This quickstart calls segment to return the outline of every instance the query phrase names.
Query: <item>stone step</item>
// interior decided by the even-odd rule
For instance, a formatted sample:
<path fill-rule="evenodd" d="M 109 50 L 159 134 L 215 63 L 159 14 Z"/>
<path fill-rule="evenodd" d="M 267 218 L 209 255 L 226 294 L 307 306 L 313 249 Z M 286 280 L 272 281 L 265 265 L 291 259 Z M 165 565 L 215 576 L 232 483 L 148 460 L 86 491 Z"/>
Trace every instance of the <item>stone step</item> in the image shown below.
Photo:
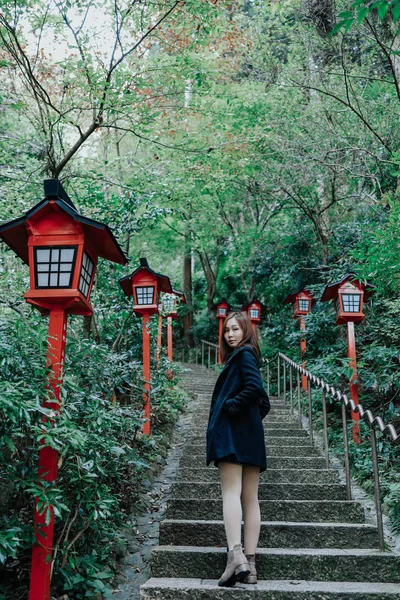
<path fill-rule="evenodd" d="M 267 468 L 274 469 L 284 468 L 291 469 L 305 469 L 309 468 L 314 469 L 325 469 L 326 467 L 325 459 L 320 457 L 299 457 L 283 456 L 279 457 L 275 456 L 271 457 L 267 455 Z M 182 454 L 179 465 L 182 467 L 202 467 L 206 465 L 206 456 L 204 452 L 202 454 L 196 455 Z"/>
<path fill-rule="evenodd" d="M 285 456 L 291 455 L 294 457 L 320 457 L 316 448 L 309 444 L 307 445 L 292 446 L 274 445 L 270 445 L 268 440 L 266 441 L 267 455 L 271 457 L 284 455 Z M 190 454 L 194 455 L 205 454 L 206 446 L 206 441 L 205 440 L 201 443 L 185 445 L 183 452 L 186 454 Z"/>
<path fill-rule="evenodd" d="M 278 437 L 282 439 L 291 439 L 295 437 L 298 438 L 305 438 L 309 439 L 308 433 L 302 429 L 284 430 L 280 428 L 273 428 L 265 430 L 266 436 L 271 437 Z M 186 439 L 190 440 L 194 440 L 196 439 L 203 440 L 206 434 L 206 427 L 200 430 L 192 428 L 190 436 Z"/>
<path fill-rule="evenodd" d="M 312 500 L 288 500 L 277 499 L 273 500 L 260 500 L 261 517 L 263 520 L 276 521 L 305 522 L 322 522 L 363 523 L 365 519 L 364 508 L 362 503 L 358 501 Z M 175 519 L 185 519 L 189 515 L 194 519 L 208 520 L 212 519 L 219 520 L 223 518 L 221 499 L 211 499 L 195 498 L 193 494 L 190 498 L 169 498 L 166 509 L 166 518 Z"/>
<path fill-rule="evenodd" d="M 264 426 L 272 425 L 273 424 L 277 426 L 283 426 L 293 425 L 295 429 L 299 429 L 299 423 L 298 419 L 294 418 L 290 414 L 286 415 L 279 414 L 277 415 L 273 414 L 267 416 L 263 422 Z M 201 427 L 206 427 L 208 423 L 208 414 L 206 419 L 195 414 L 193 416 L 192 424 Z"/>
<path fill-rule="evenodd" d="M 357 549 L 259 548 L 257 552 L 257 571 L 260 579 L 301 579 L 317 581 L 350 581 L 392 583 L 400 583 L 400 555 L 369 549 Z M 182 546 L 157 546 L 152 553 L 152 577 L 163 577 L 218 579 L 226 567 L 226 548 Z"/>
<path fill-rule="evenodd" d="M 264 430 L 267 434 L 271 430 L 276 430 L 281 431 L 281 434 L 285 433 L 289 435 L 289 432 L 301 430 L 298 422 L 293 422 L 277 421 L 269 422 L 266 418 L 264 422 Z M 197 431 L 201 432 L 205 430 L 207 426 L 208 421 L 202 424 L 195 419 L 190 429 L 195 433 Z"/>
<path fill-rule="evenodd" d="M 308 484 L 264 483 L 260 483 L 259 488 L 259 500 L 283 499 L 292 500 L 344 500 L 346 496 L 345 491 L 345 486 L 341 484 Z M 171 497 L 183 499 L 187 498 L 216 499 L 222 498 L 220 484 L 215 482 L 176 482 L 171 485 Z"/>
<path fill-rule="evenodd" d="M 309 436 L 305 435 L 297 436 L 299 435 L 294 435 L 289 437 L 285 436 L 271 436 L 270 431 L 266 437 L 266 447 L 267 449 L 274 446 L 285 447 L 289 448 L 294 446 L 295 447 L 306 447 L 313 448 Z M 203 435 L 189 436 L 185 441 L 185 447 L 199 446 L 203 445 L 204 450 L 205 449 L 206 437 L 206 430 Z"/>
<path fill-rule="evenodd" d="M 268 469 L 260 475 L 260 482 L 281 483 L 311 483 L 316 484 L 335 483 L 339 483 L 339 476 L 336 470 L 330 469 Z M 217 468 L 209 466 L 204 468 L 196 468 L 188 467 L 180 468 L 177 473 L 177 481 L 215 482 L 219 482 L 219 473 Z"/>
<path fill-rule="evenodd" d="M 310 581 L 289 579 L 285 580 L 259 580 L 256 586 L 237 583 L 234 588 L 226 588 L 218 587 L 216 579 L 189 579 L 157 578 L 153 577 L 140 587 L 140 600 L 228 600 L 274 600 L 400 600 L 400 585 L 388 583 L 364 583 L 348 581 L 342 582 L 337 581 L 334 586 L 329 582 Z"/>
<path fill-rule="evenodd" d="M 379 548 L 378 537 L 376 526 L 364 524 L 281 522 L 262 521 L 258 546 L 260 548 Z M 159 545 L 205 546 L 226 547 L 226 536 L 223 521 L 179 520 L 166 519 L 160 523 L 160 530 Z"/>

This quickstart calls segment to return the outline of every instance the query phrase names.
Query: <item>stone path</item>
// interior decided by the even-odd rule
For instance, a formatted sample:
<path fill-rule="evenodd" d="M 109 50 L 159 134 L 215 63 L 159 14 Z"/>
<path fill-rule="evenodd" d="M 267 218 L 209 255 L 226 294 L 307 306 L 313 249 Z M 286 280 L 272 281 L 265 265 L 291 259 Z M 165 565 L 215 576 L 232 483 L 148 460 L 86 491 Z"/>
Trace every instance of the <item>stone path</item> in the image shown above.
<path fill-rule="evenodd" d="M 272 399 L 272 410 L 265 420 L 268 468 L 262 475 L 260 490 L 262 525 L 257 560 L 259 585 L 236 584 L 235 588 L 218 588 L 217 581 L 226 565 L 226 543 L 222 519 L 222 504 L 217 469 L 213 466 L 205 467 L 205 435 L 210 399 L 216 378 L 213 373 L 197 365 L 191 365 L 182 385 L 196 394 L 197 401 L 191 403 L 188 415 L 191 424 L 185 431 L 184 444 L 175 481 L 171 486 L 164 519 L 159 522 L 159 545 L 153 548 L 151 568 L 152 577 L 140 587 L 140 600 L 193 600 L 239 598 L 246 600 L 400 600 L 400 555 L 391 552 L 378 550 L 378 538 L 375 525 L 365 522 L 363 503 L 359 501 L 347 501 L 344 486 L 340 481 L 337 471 L 325 468 L 325 463 L 311 445 L 307 432 L 301 429 L 279 399 Z"/>

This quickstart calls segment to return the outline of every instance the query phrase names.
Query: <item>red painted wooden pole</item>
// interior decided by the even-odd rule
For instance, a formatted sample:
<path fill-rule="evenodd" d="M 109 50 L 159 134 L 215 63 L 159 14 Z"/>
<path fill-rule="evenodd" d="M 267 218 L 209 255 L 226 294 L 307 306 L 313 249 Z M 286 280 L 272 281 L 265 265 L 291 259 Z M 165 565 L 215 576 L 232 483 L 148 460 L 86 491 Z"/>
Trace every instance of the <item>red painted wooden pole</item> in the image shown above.
<path fill-rule="evenodd" d="M 52 561 L 54 526 L 54 512 L 52 506 L 44 507 L 38 506 L 38 498 L 36 498 L 34 521 L 35 533 L 35 540 L 32 551 L 32 559 L 30 585 L 29 600 L 50 600 L 50 586 L 52 570 Z M 67 316 L 62 309 L 57 308 L 50 311 L 49 331 L 49 347 L 47 355 L 47 367 L 50 368 L 48 389 L 52 398 L 44 401 L 43 406 L 56 412 L 60 411 L 60 388 L 63 378 L 63 369 L 65 352 L 67 321 Z M 58 454 L 56 450 L 45 446 L 39 450 L 38 481 L 39 485 L 43 482 L 55 484 L 58 470 Z M 44 415 L 41 420 L 45 422 L 49 419 Z"/>
<path fill-rule="evenodd" d="M 356 353 L 355 339 L 354 322 L 347 322 L 348 346 L 348 351 L 349 365 L 352 370 L 352 374 L 350 382 L 350 397 L 357 406 L 359 404 L 358 391 L 358 384 L 354 382 L 357 380 Z M 361 443 L 360 430 L 360 414 L 352 411 L 351 415 L 353 422 L 352 430 L 353 440 L 356 443 Z"/>
<path fill-rule="evenodd" d="M 163 315 L 159 314 L 158 319 L 158 326 L 157 345 L 156 356 L 157 368 L 160 368 L 160 356 L 162 341 L 162 316 Z"/>
<path fill-rule="evenodd" d="M 223 333 L 222 328 L 223 324 L 223 320 L 221 317 L 219 320 L 219 326 L 218 345 L 218 364 L 221 364 L 221 353 L 222 337 Z"/>
<path fill-rule="evenodd" d="M 143 394 L 144 416 L 147 419 L 143 426 L 143 434 L 150 435 L 150 407 L 151 409 L 150 400 L 150 332 L 149 325 L 150 317 L 149 313 L 143 313 L 143 369 L 144 389 Z"/>
<path fill-rule="evenodd" d="M 303 360 L 306 354 L 306 340 L 303 336 L 300 340 L 300 350 L 301 358 L 303 361 L 302 365 L 304 369 L 305 368 L 307 364 L 305 360 Z M 306 375 L 302 375 L 302 388 L 304 391 L 308 391 L 308 383 Z M 306 330 L 306 326 L 304 317 L 300 317 L 300 327 L 301 331 L 305 331 Z"/>

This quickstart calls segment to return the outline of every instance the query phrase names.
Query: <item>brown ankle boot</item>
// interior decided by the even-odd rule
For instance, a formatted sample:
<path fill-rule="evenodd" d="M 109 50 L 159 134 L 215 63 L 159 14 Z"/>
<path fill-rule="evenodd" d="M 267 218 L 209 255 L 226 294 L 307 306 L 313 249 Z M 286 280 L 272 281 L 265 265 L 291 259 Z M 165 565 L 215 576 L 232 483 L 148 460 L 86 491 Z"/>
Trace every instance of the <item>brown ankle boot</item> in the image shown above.
<path fill-rule="evenodd" d="M 243 583 L 250 584 L 257 584 L 257 573 L 255 563 L 255 554 L 251 555 L 247 554 L 245 555 L 250 567 L 250 573 L 243 579 Z"/>
<path fill-rule="evenodd" d="M 231 551 L 228 551 L 227 560 L 227 565 L 225 570 L 218 582 L 218 586 L 223 587 L 233 587 L 237 581 L 242 581 L 250 572 L 250 566 L 243 552 L 241 544 L 236 544 Z"/>

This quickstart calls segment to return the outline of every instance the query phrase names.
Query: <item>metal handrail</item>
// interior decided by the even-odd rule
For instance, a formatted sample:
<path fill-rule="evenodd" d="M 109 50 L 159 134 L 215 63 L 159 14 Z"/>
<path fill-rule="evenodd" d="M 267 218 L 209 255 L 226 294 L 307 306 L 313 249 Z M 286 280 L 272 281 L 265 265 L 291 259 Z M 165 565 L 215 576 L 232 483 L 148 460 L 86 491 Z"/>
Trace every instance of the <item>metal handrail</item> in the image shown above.
<path fill-rule="evenodd" d="M 370 428 L 371 449 L 372 457 L 377 525 L 380 551 L 384 551 L 384 539 L 382 511 L 380 497 L 380 488 L 378 459 L 375 426 L 383 433 L 390 435 L 392 441 L 397 441 L 400 435 L 392 424 L 385 424 L 381 417 L 375 416 L 369 409 L 365 410 L 361 404 L 356 404 L 343 393 L 314 375 L 303 367 L 282 353 L 278 353 L 277 359 L 278 381 L 278 396 L 280 391 L 280 361 L 283 360 L 284 371 L 283 394 L 284 405 L 286 405 L 287 390 L 286 385 L 286 364 L 290 369 L 290 397 L 291 411 L 293 415 L 293 370 L 297 371 L 298 409 L 300 427 L 302 426 L 301 415 L 301 398 L 300 375 L 304 375 L 310 383 L 322 388 L 322 400 L 324 431 L 324 448 L 327 468 L 330 468 L 329 461 L 328 434 L 326 403 L 326 394 L 342 402 L 342 422 L 344 446 L 344 455 L 347 499 L 351 500 L 350 462 L 347 429 L 347 417 L 346 408 L 351 407 L 352 411 L 359 414 L 362 419 L 367 422 Z M 311 385 L 308 385 L 308 414 L 311 443 L 313 443 L 312 402 L 312 396 Z"/>
<path fill-rule="evenodd" d="M 202 359 L 201 363 L 203 367 L 205 363 L 204 357 L 205 355 L 205 349 L 207 345 L 208 347 L 208 363 L 207 365 L 210 369 L 211 365 L 211 350 L 213 347 L 214 351 L 214 357 L 215 361 L 214 364 L 214 368 L 216 368 L 218 364 L 218 344 L 212 343 L 206 340 L 201 339 L 201 353 Z"/>

